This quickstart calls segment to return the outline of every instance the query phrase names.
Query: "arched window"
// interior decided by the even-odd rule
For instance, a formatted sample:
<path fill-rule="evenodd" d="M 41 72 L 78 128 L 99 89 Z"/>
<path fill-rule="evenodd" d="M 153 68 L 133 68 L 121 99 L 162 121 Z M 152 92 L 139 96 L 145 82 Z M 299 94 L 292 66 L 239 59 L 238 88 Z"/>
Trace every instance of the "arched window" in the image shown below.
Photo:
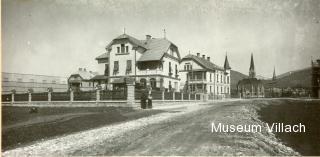
<path fill-rule="evenodd" d="M 155 78 L 151 78 L 150 80 L 150 84 L 153 89 L 157 88 L 156 87 L 156 79 Z"/>
<path fill-rule="evenodd" d="M 140 80 L 140 84 L 144 89 L 146 86 L 146 80 L 147 79 L 143 78 L 141 79 Z"/>

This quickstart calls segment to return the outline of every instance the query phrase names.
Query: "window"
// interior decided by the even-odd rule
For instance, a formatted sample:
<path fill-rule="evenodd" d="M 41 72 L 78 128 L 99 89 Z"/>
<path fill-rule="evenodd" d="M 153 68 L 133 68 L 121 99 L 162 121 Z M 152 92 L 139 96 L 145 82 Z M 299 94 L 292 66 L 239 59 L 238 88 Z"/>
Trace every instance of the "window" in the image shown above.
<path fill-rule="evenodd" d="M 23 81 L 22 78 L 18 78 L 17 81 L 18 82 L 22 82 Z"/>
<path fill-rule="evenodd" d="M 120 47 L 117 47 L 117 53 L 120 53 Z"/>
<path fill-rule="evenodd" d="M 217 94 L 219 94 L 219 89 L 217 85 Z"/>
<path fill-rule="evenodd" d="M 223 93 L 223 88 L 221 86 L 221 93 Z"/>
<path fill-rule="evenodd" d="M 9 80 L 9 78 L 3 78 L 3 80 L 4 82 L 8 82 Z"/>
<path fill-rule="evenodd" d="M 171 62 L 169 62 L 169 76 L 173 75 L 172 74 Z"/>
<path fill-rule="evenodd" d="M 121 44 L 121 53 L 125 53 L 125 44 Z"/>
<path fill-rule="evenodd" d="M 223 79 L 222 78 L 222 74 L 220 77 L 220 80 L 221 84 Z"/>
<path fill-rule="evenodd" d="M 131 60 L 127 60 L 126 74 L 127 74 L 131 73 L 132 69 L 132 61 Z"/>
<path fill-rule="evenodd" d="M 219 84 L 219 74 L 217 74 L 217 81 Z"/>
<path fill-rule="evenodd" d="M 227 84 L 229 84 L 229 76 L 227 76 Z"/>
<path fill-rule="evenodd" d="M 212 93 L 212 86 L 210 86 L 210 93 Z"/>
<path fill-rule="evenodd" d="M 29 82 L 34 83 L 35 82 L 34 79 L 30 79 Z"/>
<path fill-rule="evenodd" d="M 56 81 L 54 80 L 51 81 L 53 82 L 51 83 L 56 84 Z"/>
<path fill-rule="evenodd" d="M 178 68 L 176 64 L 175 66 L 175 73 L 176 77 L 175 75 L 176 79 L 178 76 Z"/>
<path fill-rule="evenodd" d="M 150 84 L 153 90 L 154 89 L 156 88 L 156 79 L 155 78 L 151 78 L 150 80 Z"/>
<path fill-rule="evenodd" d="M 109 76 L 109 68 L 108 64 L 105 64 L 105 69 L 104 74 L 105 76 Z"/>
<path fill-rule="evenodd" d="M 169 81 L 169 90 L 170 92 L 172 88 L 171 81 Z"/>
<path fill-rule="evenodd" d="M 229 94 L 229 87 L 227 87 L 227 92 L 225 93 Z"/>
<path fill-rule="evenodd" d="M 127 45 L 126 47 L 126 53 L 130 52 L 129 51 L 129 47 Z"/>
<path fill-rule="evenodd" d="M 89 88 L 91 86 L 91 82 L 89 82 Z"/>
<path fill-rule="evenodd" d="M 119 61 L 114 61 L 114 65 L 113 72 L 114 75 L 118 73 L 119 69 Z"/>
<path fill-rule="evenodd" d="M 42 80 L 43 83 L 47 83 L 47 80 Z"/>
<path fill-rule="evenodd" d="M 210 72 L 210 82 L 212 82 L 212 74 Z M 210 91 L 211 93 L 211 90 Z"/>

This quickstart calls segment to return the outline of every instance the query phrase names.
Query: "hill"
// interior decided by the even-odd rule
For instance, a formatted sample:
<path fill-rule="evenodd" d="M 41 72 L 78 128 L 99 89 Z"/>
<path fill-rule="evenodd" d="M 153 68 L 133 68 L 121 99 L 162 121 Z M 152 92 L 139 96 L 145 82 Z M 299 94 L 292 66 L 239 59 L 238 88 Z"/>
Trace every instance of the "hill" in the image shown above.
<path fill-rule="evenodd" d="M 231 89 L 236 89 L 237 87 L 237 85 L 238 81 L 244 79 L 242 78 L 247 78 L 248 76 L 237 71 L 231 70 L 231 83 L 230 81 L 231 85 Z"/>
<path fill-rule="evenodd" d="M 277 78 L 275 86 L 281 88 L 291 87 L 292 88 L 296 88 L 300 87 L 305 88 L 310 88 L 311 86 L 311 74 L 312 70 L 310 66 L 309 68 L 302 69 L 300 70 L 292 71 L 279 75 Z"/>

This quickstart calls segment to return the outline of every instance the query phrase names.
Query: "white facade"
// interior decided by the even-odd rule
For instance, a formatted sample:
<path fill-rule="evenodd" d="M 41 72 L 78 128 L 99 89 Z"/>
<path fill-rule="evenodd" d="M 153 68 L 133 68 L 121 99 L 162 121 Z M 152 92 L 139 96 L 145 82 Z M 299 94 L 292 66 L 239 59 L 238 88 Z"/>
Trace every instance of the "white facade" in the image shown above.
<path fill-rule="evenodd" d="M 108 61 L 108 69 L 109 67 L 108 76 L 108 84 L 112 84 L 111 89 L 119 83 L 123 82 L 123 80 L 118 80 L 128 77 L 134 78 L 139 85 L 145 82 L 146 85 L 152 85 L 156 88 L 174 89 L 176 91 L 180 91 L 179 65 L 180 57 L 177 47 L 167 40 L 165 39 L 160 39 L 138 40 L 139 44 L 145 44 L 147 45 L 137 46 L 137 43 L 133 42 L 126 38 L 121 38 L 116 42 L 111 41 L 111 45 L 107 45 Z M 152 54 L 150 59 L 141 61 L 139 59 L 146 53 L 150 53 L 147 51 L 152 51 L 154 46 L 154 49 L 160 53 L 163 53 L 161 57 L 154 59 Z M 164 51 L 160 51 L 156 45 L 148 46 L 147 42 L 159 42 L 160 47 L 167 47 Z M 99 63 L 99 72 L 102 73 L 106 68 L 105 63 Z M 170 64 L 171 66 L 171 75 L 170 72 Z"/>
<path fill-rule="evenodd" d="M 207 93 L 210 95 L 215 95 L 223 97 L 229 97 L 230 95 L 230 69 L 217 68 L 213 69 L 208 69 L 208 67 L 204 67 L 199 61 L 205 61 L 203 60 L 210 61 L 207 59 L 205 59 L 198 56 L 192 56 L 195 57 L 199 57 L 197 62 L 196 60 L 190 59 L 182 59 L 180 66 L 181 82 L 181 86 L 184 86 L 184 89 L 190 90 L 192 92 L 203 93 Z"/>

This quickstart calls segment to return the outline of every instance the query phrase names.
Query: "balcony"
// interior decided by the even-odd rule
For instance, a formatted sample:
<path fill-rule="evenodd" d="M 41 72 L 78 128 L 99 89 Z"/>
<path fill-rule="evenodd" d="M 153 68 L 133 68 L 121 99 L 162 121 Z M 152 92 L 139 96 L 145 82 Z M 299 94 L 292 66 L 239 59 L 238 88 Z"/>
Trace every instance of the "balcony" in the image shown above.
<path fill-rule="evenodd" d="M 205 79 L 190 79 L 187 81 L 191 84 L 203 83 L 207 83 L 207 80 Z"/>
<path fill-rule="evenodd" d="M 137 73 L 139 75 L 150 75 L 163 74 L 163 70 L 157 69 L 154 69 L 150 70 L 138 70 Z"/>

